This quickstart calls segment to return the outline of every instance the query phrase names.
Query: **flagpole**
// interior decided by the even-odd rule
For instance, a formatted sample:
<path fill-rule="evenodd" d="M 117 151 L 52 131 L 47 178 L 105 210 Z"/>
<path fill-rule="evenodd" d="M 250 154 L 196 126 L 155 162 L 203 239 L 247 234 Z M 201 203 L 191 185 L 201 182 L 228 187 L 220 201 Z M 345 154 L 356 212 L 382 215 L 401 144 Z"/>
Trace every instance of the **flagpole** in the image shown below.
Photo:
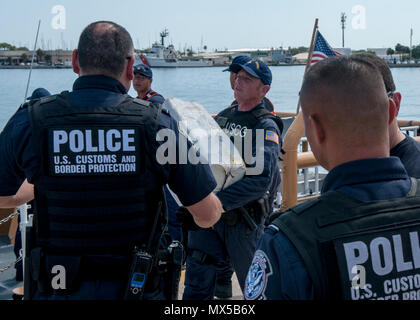
<path fill-rule="evenodd" d="M 295 119 L 287 131 L 284 137 L 283 149 L 285 152 L 282 163 L 282 189 L 281 194 L 282 198 L 281 203 L 281 207 L 283 211 L 297 204 L 297 173 L 298 169 L 297 162 L 297 151 L 300 140 L 304 133 L 304 127 L 302 113 L 299 113 L 300 99 L 299 100 Z M 309 53 L 305 71 L 309 68 L 312 57 L 316 32 L 318 27 L 318 17 L 315 21 Z"/>
<path fill-rule="evenodd" d="M 313 30 L 313 32 L 310 47 L 307 60 L 305 69 L 304 73 L 304 77 L 311 63 L 314 47 L 315 38 L 317 29 L 318 29 L 318 18 L 316 18 Z M 299 113 L 300 105 L 300 99 L 299 97 L 297 108 L 296 115 Z"/>

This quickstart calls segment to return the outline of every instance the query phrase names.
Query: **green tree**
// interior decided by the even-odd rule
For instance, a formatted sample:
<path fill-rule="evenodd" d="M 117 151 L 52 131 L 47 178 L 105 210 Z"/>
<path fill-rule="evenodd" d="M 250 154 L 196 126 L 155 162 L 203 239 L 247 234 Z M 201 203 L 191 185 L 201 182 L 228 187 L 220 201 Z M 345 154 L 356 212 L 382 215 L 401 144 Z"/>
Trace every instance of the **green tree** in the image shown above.
<path fill-rule="evenodd" d="M 39 48 L 36 52 L 37 61 L 39 61 L 37 62 L 43 61 L 44 55 L 45 57 L 45 52 L 41 49 Z"/>
<path fill-rule="evenodd" d="M 395 52 L 392 48 L 388 48 L 386 54 L 389 55 L 393 55 Z"/>
<path fill-rule="evenodd" d="M 417 60 L 420 59 L 420 45 L 415 46 L 412 50 L 412 57 Z"/>
<path fill-rule="evenodd" d="M 11 45 L 8 43 L 2 42 L 4 43 L 0 43 L 0 50 L 15 50 L 16 48 L 15 46 Z"/>
<path fill-rule="evenodd" d="M 45 57 L 46 62 L 51 63 L 52 59 L 52 56 L 50 54 L 46 54 Z"/>
<path fill-rule="evenodd" d="M 21 60 L 22 59 L 24 63 L 26 63 L 28 59 L 28 55 L 25 53 L 24 52 L 21 56 Z"/>
<path fill-rule="evenodd" d="M 398 54 L 409 54 L 410 52 L 410 48 L 408 46 L 404 46 L 398 43 L 395 47 L 395 52 Z"/>

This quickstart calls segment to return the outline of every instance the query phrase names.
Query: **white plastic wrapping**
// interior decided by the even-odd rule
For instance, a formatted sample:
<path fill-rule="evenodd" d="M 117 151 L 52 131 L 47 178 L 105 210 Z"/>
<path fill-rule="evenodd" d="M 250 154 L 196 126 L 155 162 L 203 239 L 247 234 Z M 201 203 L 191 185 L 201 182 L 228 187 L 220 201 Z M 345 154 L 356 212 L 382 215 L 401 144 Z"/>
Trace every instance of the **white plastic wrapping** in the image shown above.
<path fill-rule="evenodd" d="M 188 156 L 188 160 L 193 163 L 198 161 L 209 164 L 217 184 L 215 191 L 221 190 L 240 180 L 245 174 L 245 166 L 244 162 L 235 146 L 209 113 L 199 103 L 185 101 L 175 98 L 170 98 L 165 100 L 163 107 L 169 110 L 172 117 L 178 122 L 180 133 L 184 135 L 192 142 L 194 150 L 189 150 Z M 196 157 L 196 150 L 199 150 L 199 157 Z"/>

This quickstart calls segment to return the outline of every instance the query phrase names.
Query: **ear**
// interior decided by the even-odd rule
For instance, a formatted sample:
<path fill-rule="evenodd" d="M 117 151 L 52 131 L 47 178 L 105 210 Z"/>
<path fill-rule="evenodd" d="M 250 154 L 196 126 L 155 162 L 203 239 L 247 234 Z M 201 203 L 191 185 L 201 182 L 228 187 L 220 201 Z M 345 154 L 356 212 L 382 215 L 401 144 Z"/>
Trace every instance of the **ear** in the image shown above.
<path fill-rule="evenodd" d="M 312 132 L 315 136 L 312 138 L 316 139 L 317 144 L 321 144 L 325 141 L 326 137 L 326 132 L 325 128 L 318 115 L 317 114 L 313 114 L 308 117 L 309 124 L 312 126 L 313 129 Z"/>
<path fill-rule="evenodd" d="M 270 86 L 268 85 L 263 85 L 262 90 L 262 91 L 264 95 L 264 96 L 269 92 L 270 88 Z"/>
<path fill-rule="evenodd" d="M 80 75 L 80 68 L 78 58 L 78 49 L 74 49 L 72 53 L 72 64 L 74 73 Z"/>
<path fill-rule="evenodd" d="M 393 98 L 390 98 L 388 99 L 389 103 L 389 116 L 388 125 L 390 125 L 396 117 L 398 113 L 396 106 L 396 104 Z"/>
<path fill-rule="evenodd" d="M 135 59 L 133 55 L 128 61 L 127 63 L 126 70 L 127 77 L 130 81 L 134 79 L 134 72 L 133 68 L 135 61 Z"/>
<path fill-rule="evenodd" d="M 395 106 L 395 117 L 397 117 L 399 113 L 401 101 L 402 97 L 400 92 L 394 92 L 394 93 L 392 97 L 393 102 L 394 100 Z"/>

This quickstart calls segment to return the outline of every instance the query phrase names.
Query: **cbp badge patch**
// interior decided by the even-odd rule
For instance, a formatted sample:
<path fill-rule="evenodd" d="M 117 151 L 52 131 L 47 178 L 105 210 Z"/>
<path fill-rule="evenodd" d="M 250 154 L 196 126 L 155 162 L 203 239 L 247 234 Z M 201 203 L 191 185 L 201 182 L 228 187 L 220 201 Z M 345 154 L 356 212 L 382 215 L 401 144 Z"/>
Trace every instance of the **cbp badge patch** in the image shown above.
<path fill-rule="evenodd" d="M 246 300 L 263 299 L 268 277 L 272 274 L 272 268 L 270 263 L 265 253 L 261 250 L 257 250 L 254 255 L 245 283 L 244 294 Z"/>

